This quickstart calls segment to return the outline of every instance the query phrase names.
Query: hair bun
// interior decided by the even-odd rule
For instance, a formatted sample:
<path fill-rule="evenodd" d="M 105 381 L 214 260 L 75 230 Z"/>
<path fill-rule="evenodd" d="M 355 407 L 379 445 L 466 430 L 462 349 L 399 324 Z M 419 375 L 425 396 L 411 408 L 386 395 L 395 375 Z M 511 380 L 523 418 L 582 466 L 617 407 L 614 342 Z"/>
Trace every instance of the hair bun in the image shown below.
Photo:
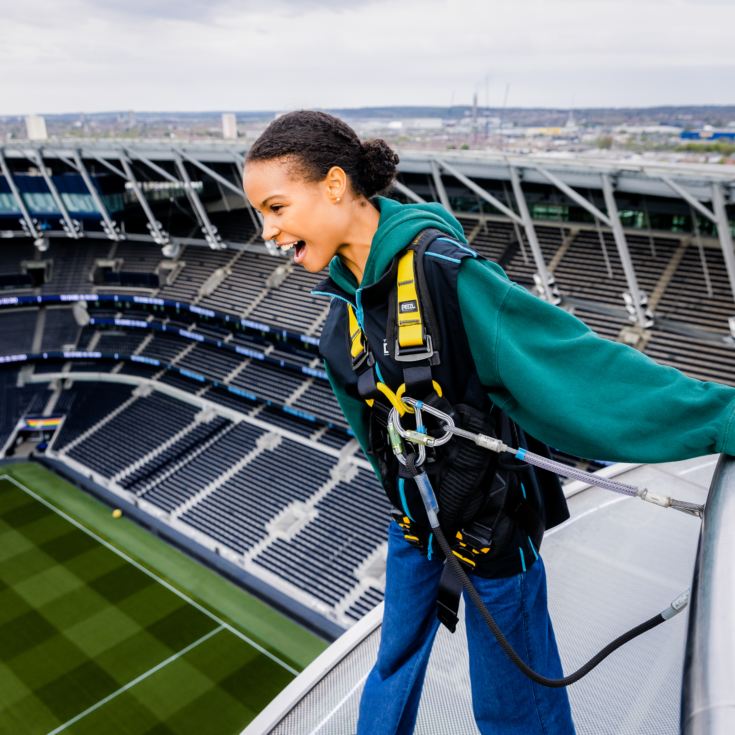
<path fill-rule="evenodd" d="M 361 144 L 362 163 L 360 169 L 360 183 L 366 196 L 370 197 L 383 192 L 390 187 L 397 173 L 397 166 L 399 162 L 399 158 L 395 151 L 382 139 L 372 139 Z"/>

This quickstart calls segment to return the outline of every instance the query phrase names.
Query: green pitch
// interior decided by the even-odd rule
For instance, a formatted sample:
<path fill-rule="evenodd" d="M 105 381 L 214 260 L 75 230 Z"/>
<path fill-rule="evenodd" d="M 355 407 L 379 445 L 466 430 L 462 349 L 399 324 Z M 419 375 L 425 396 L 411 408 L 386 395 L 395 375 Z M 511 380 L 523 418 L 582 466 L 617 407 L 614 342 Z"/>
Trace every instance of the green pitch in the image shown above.
<path fill-rule="evenodd" d="M 0 467 L 0 733 L 19 735 L 63 733 L 153 735 L 221 735 L 240 732 L 287 683 L 326 646 L 324 642 L 126 519 L 113 520 L 110 509 L 38 465 L 26 464 Z"/>

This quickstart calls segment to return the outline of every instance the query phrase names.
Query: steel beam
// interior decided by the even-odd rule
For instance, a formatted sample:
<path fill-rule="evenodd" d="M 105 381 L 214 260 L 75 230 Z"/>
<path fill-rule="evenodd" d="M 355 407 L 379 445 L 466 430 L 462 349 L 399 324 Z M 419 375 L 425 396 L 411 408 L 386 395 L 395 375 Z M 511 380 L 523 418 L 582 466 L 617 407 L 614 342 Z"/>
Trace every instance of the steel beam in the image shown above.
<path fill-rule="evenodd" d="M 666 183 L 669 187 L 689 204 L 693 208 L 713 223 L 717 224 L 717 218 L 715 214 L 706 207 L 688 191 L 668 177 L 660 174 L 659 178 Z"/>
<path fill-rule="evenodd" d="M 228 148 L 230 154 L 236 162 L 238 171 L 239 171 L 241 175 L 244 170 L 245 164 L 245 157 L 241 154 Z"/>
<path fill-rule="evenodd" d="M 433 159 L 430 162 L 432 177 L 441 203 L 449 212 L 453 214 L 448 196 L 441 177 L 441 172 L 439 163 Z"/>
<path fill-rule="evenodd" d="M 122 178 L 127 180 L 128 178 L 124 172 L 103 158 L 98 155 L 93 156 L 96 161 L 111 171 Z"/>
<path fill-rule="evenodd" d="M 129 149 L 127 152 L 130 157 L 133 157 L 145 164 L 157 173 L 163 178 L 171 183 L 176 184 L 184 188 L 186 183 L 178 179 L 149 159 L 142 156 Z"/>
<path fill-rule="evenodd" d="M 612 222 L 610 217 L 596 207 L 588 200 L 581 195 L 556 176 L 543 167 L 536 165 L 532 165 L 532 167 L 546 178 L 569 198 L 611 228 L 613 227 Z"/>
<path fill-rule="evenodd" d="M 602 186 L 609 222 L 612 229 L 615 242 L 623 267 L 635 315 L 635 319 L 641 328 L 647 328 L 651 326 L 650 318 L 646 316 L 642 302 L 642 294 L 639 288 L 633 263 L 630 254 L 617 207 L 612 182 L 608 174 L 601 174 Z"/>
<path fill-rule="evenodd" d="M 113 220 L 112 220 L 106 207 L 94 184 L 82 159 L 80 151 L 76 150 L 74 153 L 74 161 L 79 172 L 103 220 L 103 228 L 109 239 L 116 241 L 124 239 Z"/>
<path fill-rule="evenodd" d="M 80 239 L 81 235 L 79 222 L 72 219 L 62 199 L 60 194 L 46 168 L 42 153 L 39 151 L 32 151 L 28 156 L 30 160 L 36 163 L 54 201 L 62 217 L 63 228 L 68 236 L 73 239 Z"/>
<path fill-rule="evenodd" d="M 508 217 L 518 225 L 523 225 L 522 218 L 516 213 L 473 181 L 453 167 L 441 159 L 436 159 L 438 164 L 446 171 L 478 196 Z"/>
<path fill-rule="evenodd" d="M 191 163 L 220 184 L 241 197 L 247 203 L 243 188 L 242 187 L 238 187 L 209 167 L 181 150 L 175 149 L 173 150 L 182 158 Z"/>
<path fill-rule="evenodd" d="M 718 234 L 734 299 L 735 301 L 735 254 L 733 250 L 733 240 L 729 222 L 727 215 L 724 191 L 722 185 L 713 182 L 712 187 L 712 199 L 714 214 L 716 219 Z"/>
<path fill-rule="evenodd" d="M 124 171 L 124 177 L 129 183 L 148 221 L 148 228 L 154 241 L 162 247 L 170 243 L 170 235 L 162 228 L 161 224 L 155 217 L 135 175 L 127 158 L 121 155 L 120 162 Z"/>
<path fill-rule="evenodd" d="M 413 201 L 419 203 L 425 203 L 424 199 L 407 186 L 395 178 L 392 185 L 396 190 L 403 194 L 408 198 Z"/>
<path fill-rule="evenodd" d="M 0 170 L 7 181 L 13 197 L 21 213 L 21 221 L 24 223 L 29 235 L 36 240 L 40 240 L 43 236 L 37 227 L 37 223 L 31 215 L 14 180 L 11 172 L 8 166 L 2 149 L 0 149 Z"/>
<path fill-rule="evenodd" d="M 204 164 L 182 151 L 177 151 L 183 158 L 197 167 L 212 178 L 218 183 L 243 198 L 243 200 L 255 227 L 257 233 L 262 230 L 262 223 L 253 210 L 245 194 L 243 186 L 242 177 L 239 176 L 240 183 L 239 187 Z M 237 156 L 236 160 L 241 158 Z"/>
<path fill-rule="evenodd" d="M 206 241 L 212 249 L 223 249 L 225 246 L 216 228 L 212 225 L 205 208 L 197 192 L 193 187 L 192 182 L 189 176 L 182 158 L 177 155 L 174 160 L 177 170 L 184 183 L 185 190 L 193 207 L 198 219 Z"/>
<path fill-rule="evenodd" d="M 519 210 L 522 222 L 532 253 L 537 272 L 540 280 L 541 297 L 551 303 L 560 303 L 560 298 L 554 288 L 554 283 L 547 268 L 535 230 L 534 224 L 524 196 L 518 171 L 513 165 L 509 165 L 511 182 L 514 194 Z"/>
<path fill-rule="evenodd" d="M 68 166 L 73 169 L 79 171 L 78 165 L 73 161 L 65 156 L 58 154 L 57 156 L 59 160 L 60 160 Z"/>

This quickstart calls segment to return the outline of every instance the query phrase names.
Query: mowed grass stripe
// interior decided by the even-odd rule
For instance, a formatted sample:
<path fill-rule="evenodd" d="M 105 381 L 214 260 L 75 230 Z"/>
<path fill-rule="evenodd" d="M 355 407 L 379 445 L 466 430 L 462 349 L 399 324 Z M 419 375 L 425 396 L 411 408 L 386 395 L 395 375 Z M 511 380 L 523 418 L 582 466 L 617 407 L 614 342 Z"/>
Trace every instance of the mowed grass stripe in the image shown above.
<path fill-rule="evenodd" d="M 112 518 L 108 507 L 62 478 L 37 463 L 15 463 L 4 466 L 5 472 L 87 526 L 135 559 L 154 570 L 157 574 L 240 630 L 298 670 L 302 670 L 328 646 L 327 642 L 230 581 L 193 560 L 181 551 L 162 541 L 136 523 L 125 518 L 118 520 Z"/>
<path fill-rule="evenodd" d="M 67 729 L 75 723 L 99 709 L 112 700 L 151 676 L 188 652 L 211 638 L 216 634 L 225 629 L 220 625 L 187 646 L 118 689 L 100 700 L 90 707 L 83 711 L 60 726 L 51 731 L 48 735 L 55 735 Z"/>
<path fill-rule="evenodd" d="M 108 732 L 117 735 L 212 735 L 219 733 L 237 735 L 290 680 L 288 673 L 254 651 L 243 652 L 243 644 L 225 630 L 204 644 L 195 648 L 77 722 L 70 730 L 75 735 L 97 735 Z"/>
<path fill-rule="evenodd" d="M 124 552 L 114 546 L 61 510 L 9 475 L 0 475 L 0 480 L 5 480 L 11 483 L 27 494 L 94 539 L 103 546 L 114 552 L 131 565 L 158 582 L 162 586 L 180 597 L 193 607 L 219 624 L 285 669 L 295 676 L 300 672 L 243 633 L 239 631 L 206 608 L 158 576 L 154 572 L 130 557 Z"/>
<path fill-rule="evenodd" d="M 65 722 L 68 732 L 108 732 L 155 735 L 166 733 L 238 733 L 292 678 L 296 669 L 274 659 L 262 646 L 252 646 L 249 638 L 193 600 L 11 476 L 0 487 L 0 583 L 0 732 L 43 734 Z M 204 640 L 215 621 L 222 635 Z"/>
<path fill-rule="evenodd" d="M 18 575 L 17 562 L 20 556 L 28 563 L 32 551 L 25 547 L 20 554 L 9 554 L 0 567 L 1 578 L 17 577 L 15 587 L 5 584 L 0 595 L 0 605 L 5 619 L 0 627 L 0 731 L 44 733 L 88 707 L 181 648 L 212 629 L 211 619 L 95 541 L 93 549 L 78 543 L 75 549 L 100 570 L 97 576 L 89 576 L 90 587 L 54 560 L 40 544 L 34 551 L 40 563 L 22 565 L 25 571 L 32 569 L 30 576 Z M 23 538 L 34 540 L 34 527 L 42 539 L 67 536 L 68 522 L 30 498 L 13 483 L 0 482 L 0 539 L 8 537 L 7 517 L 17 524 Z M 44 511 L 45 517 L 31 512 L 20 518 L 12 496 L 21 495 Z M 136 620 L 114 605 L 127 605 L 130 613 L 143 605 Z M 251 648 L 235 638 L 241 655 L 247 656 Z M 111 556 L 118 563 L 112 568 L 99 562 Z M 73 584 L 59 584 L 59 580 L 74 579 Z M 74 534 L 84 535 L 81 529 L 74 528 Z M 50 525 L 58 526 L 52 535 Z"/>

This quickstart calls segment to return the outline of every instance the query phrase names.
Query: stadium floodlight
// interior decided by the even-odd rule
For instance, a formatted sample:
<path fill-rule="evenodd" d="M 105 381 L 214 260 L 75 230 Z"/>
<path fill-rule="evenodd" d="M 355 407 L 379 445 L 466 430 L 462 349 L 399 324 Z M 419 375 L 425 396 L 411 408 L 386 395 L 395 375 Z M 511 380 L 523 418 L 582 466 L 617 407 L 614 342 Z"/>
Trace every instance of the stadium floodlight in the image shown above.
<path fill-rule="evenodd" d="M 274 240 L 264 240 L 265 247 L 269 254 L 270 255 L 281 258 L 288 257 L 287 252 L 280 249 L 276 244 Z"/>
<path fill-rule="evenodd" d="M 561 303 L 562 299 L 554 278 L 549 274 L 546 283 L 550 297 L 549 302 L 556 305 Z M 544 281 L 541 275 L 537 272 L 533 274 L 534 286 L 534 293 L 540 298 L 547 300 L 547 291 L 544 285 Z"/>
<path fill-rule="evenodd" d="M 63 230 L 67 236 L 73 239 L 79 239 L 82 235 L 82 223 L 77 219 L 68 219 L 65 217 L 61 217 L 60 222 Z"/>

